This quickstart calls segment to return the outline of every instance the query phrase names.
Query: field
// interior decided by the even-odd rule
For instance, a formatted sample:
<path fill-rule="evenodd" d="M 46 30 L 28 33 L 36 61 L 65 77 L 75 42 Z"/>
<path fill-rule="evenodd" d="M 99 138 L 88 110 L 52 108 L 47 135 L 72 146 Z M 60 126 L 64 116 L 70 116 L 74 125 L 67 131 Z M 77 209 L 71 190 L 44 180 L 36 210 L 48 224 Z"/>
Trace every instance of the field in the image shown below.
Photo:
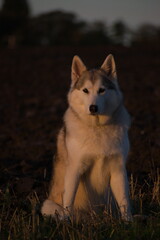
<path fill-rule="evenodd" d="M 42 48 L 0 49 L 0 239 L 9 239 L 13 240 L 30 239 L 95 239 L 99 240 L 104 239 L 129 239 L 160 240 L 160 175 L 159 171 L 160 161 L 160 48 L 135 47 L 130 49 L 121 47 L 59 47 L 57 48 Z M 100 66 L 108 53 L 114 54 L 117 64 L 117 68 L 120 86 L 124 94 L 124 102 L 132 118 L 132 126 L 130 131 L 131 149 L 127 166 L 130 183 L 130 194 L 134 217 L 133 223 L 126 224 L 107 215 L 98 216 L 93 213 L 87 217 L 87 221 L 78 224 L 74 222 L 61 222 L 50 219 L 43 219 L 39 211 L 40 205 L 45 198 L 48 192 L 49 181 L 51 176 L 52 160 L 55 150 L 57 133 L 62 123 L 62 117 L 67 105 L 66 95 L 70 84 L 70 71 L 72 58 L 76 53 L 83 59 L 87 66 L 91 67 Z"/>

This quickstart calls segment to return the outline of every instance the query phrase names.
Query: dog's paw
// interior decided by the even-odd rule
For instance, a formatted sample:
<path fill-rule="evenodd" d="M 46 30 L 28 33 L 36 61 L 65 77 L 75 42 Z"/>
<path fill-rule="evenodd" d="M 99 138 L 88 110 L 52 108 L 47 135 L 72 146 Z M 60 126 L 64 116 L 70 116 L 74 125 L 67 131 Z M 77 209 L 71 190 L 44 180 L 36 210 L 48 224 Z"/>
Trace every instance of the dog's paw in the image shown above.
<path fill-rule="evenodd" d="M 47 216 L 55 216 L 56 214 L 60 214 L 62 212 L 63 208 L 54 202 L 48 199 L 46 199 L 43 203 L 41 210 L 42 215 Z"/>
<path fill-rule="evenodd" d="M 57 219 L 62 220 L 68 220 L 70 213 L 69 215 L 69 211 L 66 210 L 61 206 L 52 201 L 53 200 L 46 199 L 43 204 L 41 210 L 41 212 L 43 216 L 51 216 Z"/>
<path fill-rule="evenodd" d="M 133 218 L 131 214 L 125 214 L 123 215 L 122 216 L 122 220 L 127 223 L 133 222 Z"/>

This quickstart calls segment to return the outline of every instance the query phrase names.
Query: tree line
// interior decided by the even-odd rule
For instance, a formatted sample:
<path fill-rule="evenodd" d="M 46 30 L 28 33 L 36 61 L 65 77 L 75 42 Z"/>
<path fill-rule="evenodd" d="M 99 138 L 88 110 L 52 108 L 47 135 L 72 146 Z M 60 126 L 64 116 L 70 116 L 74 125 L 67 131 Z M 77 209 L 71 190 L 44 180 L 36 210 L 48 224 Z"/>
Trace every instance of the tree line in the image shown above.
<path fill-rule="evenodd" d="M 144 24 L 135 30 L 130 29 L 123 21 L 118 21 L 114 22 L 111 26 L 107 26 L 107 24 L 101 21 L 97 21 L 89 23 L 78 18 L 75 14 L 71 12 L 59 11 L 55 10 L 48 13 L 39 15 L 40 16 L 31 17 L 30 10 L 27 0 L 4 0 L 0 12 L 0 46 L 8 46 L 12 48 L 18 45 L 32 46 L 45 45 L 47 46 L 62 45 L 117 45 L 128 46 L 146 44 L 158 44 L 160 40 L 160 28 L 150 24 Z"/>

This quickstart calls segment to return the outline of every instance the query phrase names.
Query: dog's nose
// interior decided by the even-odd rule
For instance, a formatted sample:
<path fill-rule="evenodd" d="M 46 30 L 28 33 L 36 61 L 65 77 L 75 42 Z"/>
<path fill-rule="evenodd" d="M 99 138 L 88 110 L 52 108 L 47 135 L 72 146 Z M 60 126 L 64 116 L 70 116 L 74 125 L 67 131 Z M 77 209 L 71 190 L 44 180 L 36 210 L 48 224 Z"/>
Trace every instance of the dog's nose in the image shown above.
<path fill-rule="evenodd" d="M 96 105 L 90 105 L 89 109 L 92 115 L 93 114 L 94 114 L 98 112 L 98 106 Z"/>

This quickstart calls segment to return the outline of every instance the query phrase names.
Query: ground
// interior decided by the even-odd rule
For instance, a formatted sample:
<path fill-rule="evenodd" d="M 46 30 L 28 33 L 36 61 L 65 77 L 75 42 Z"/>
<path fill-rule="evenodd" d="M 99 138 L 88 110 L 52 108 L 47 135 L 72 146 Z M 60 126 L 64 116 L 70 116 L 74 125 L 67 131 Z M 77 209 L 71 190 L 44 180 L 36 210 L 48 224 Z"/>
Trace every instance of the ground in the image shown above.
<path fill-rule="evenodd" d="M 52 165 L 52 159 L 56 149 L 56 136 L 59 128 L 61 127 L 63 114 L 67 106 L 67 100 L 66 95 L 70 85 L 70 76 L 71 62 L 74 55 L 77 54 L 81 57 L 88 67 L 100 66 L 107 55 L 111 52 L 115 57 L 120 85 L 124 95 L 124 101 L 132 119 L 132 126 L 130 131 L 131 149 L 127 166 L 129 176 L 132 174 L 140 179 L 149 173 L 154 174 L 157 168 L 160 167 L 160 97 L 160 49 L 143 47 L 126 48 L 122 47 L 56 47 L 52 48 L 42 48 L 0 49 L 0 173 L 0 189 L 5 189 L 7 183 L 18 196 L 25 196 L 31 191 L 36 191 L 39 195 L 40 200 L 44 199 L 48 190 L 48 182 L 50 178 Z"/>

